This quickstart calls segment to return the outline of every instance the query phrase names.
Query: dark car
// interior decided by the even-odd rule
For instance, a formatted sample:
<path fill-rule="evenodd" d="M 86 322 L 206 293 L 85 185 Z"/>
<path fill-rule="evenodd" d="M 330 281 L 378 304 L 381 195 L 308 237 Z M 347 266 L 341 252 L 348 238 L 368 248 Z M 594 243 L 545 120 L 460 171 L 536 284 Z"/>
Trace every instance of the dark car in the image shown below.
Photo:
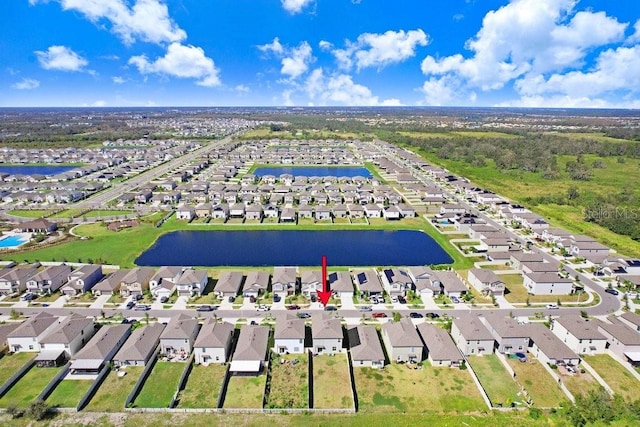
<path fill-rule="evenodd" d="M 328 311 L 337 311 L 337 308 L 338 307 L 329 305 L 325 307 L 325 310 Z"/>
<path fill-rule="evenodd" d="M 304 312 L 300 312 L 299 314 L 298 312 L 298 317 L 304 319 L 310 318 L 312 316 L 308 313 Z"/>
<path fill-rule="evenodd" d="M 299 310 L 300 308 L 300 306 L 298 305 L 289 305 L 285 308 L 287 308 L 287 310 Z"/>
<path fill-rule="evenodd" d="M 160 303 L 166 303 L 168 301 L 168 297 L 166 296 L 162 296 L 160 299 Z"/>
<path fill-rule="evenodd" d="M 235 297 L 233 296 L 229 296 L 228 299 L 229 302 L 232 303 L 235 301 Z"/>
<path fill-rule="evenodd" d="M 310 297 L 311 302 L 317 302 L 317 296 L 314 294 L 313 293 Z"/>
<path fill-rule="evenodd" d="M 605 289 L 605 292 L 613 295 L 619 295 L 619 291 L 616 290 L 616 289 L 608 288 L 610 289 Z"/>
<path fill-rule="evenodd" d="M 216 308 L 210 305 L 201 305 L 197 307 L 196 310 L 197 311 L 205 312 L 206 311 L 214 311 L 215 309 Z"/>
<path fill-rule="evenodd" d="M 137 304 L 133 301 L 129 301 L 126 303 L 126 307 L 127 309 L 131 309 Z"/>
<path fill-rule="evenodd" d="M 400 296 L 398 296 L 398 302 L 401 304 L 406 304 L 407 302 L 405 298 L 406 297 Z"/>
<path fill-rule="evenodd" d="M 426 314 L 426 317 L 432 319 L 436 319 L 440 317 L 437 313 L 436 313 L 431 312 Z"/>
<path fill-rule="evenodd" d="M 388 316 L 385 313 L 381 312 L 375 312 L 377 313 L 373 313 L 372 316 L 374 318 L 385 318 Z"/>
<path fill-rule="evenodd" d="M 141 300 L 143 297 L 143 295 L 141 294 L 137 294 L 132 297 L 137 301 Z"/>
<path fill-rule="evenodd" d="M 276 301 L 276 303 L 281 301 L 281 297 L 277 294 L 274 294 L 273 299 L 275 303 Z"/>
<path fill-rule="evenodd" d="M 254 296 L 250 296 L 249 299 L 250 303 L 254 303 L 256 302 L 256 298 Z"/>
<path fill-rule="evenodd" d="M 420 313 L 414 312 L 412 312 L 408 315 L 412 318 L 423 318 L 423 315 Z"/>

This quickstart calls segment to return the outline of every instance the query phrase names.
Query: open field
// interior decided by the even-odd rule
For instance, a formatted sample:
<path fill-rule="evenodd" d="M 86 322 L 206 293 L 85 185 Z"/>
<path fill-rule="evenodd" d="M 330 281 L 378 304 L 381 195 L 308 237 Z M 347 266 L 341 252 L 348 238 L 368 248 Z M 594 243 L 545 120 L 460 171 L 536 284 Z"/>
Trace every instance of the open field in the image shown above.
<path fill-rule="evenodd" d="M 7 212 L 10 215 L 26 218 L 40 218 L 49 215 L 54 212 L 50 210 L 40 209 L 15 209 Z"/>
<path fill-rule="evenodd" d="M 177 389 L 179 379 L 185 367 L 185 363 L 166 362 L 158 361 L 145 382 L 134 403 L 134 407 L 163 408 L 168 408 L 174 393 Z"/>
<path fill-rule="evenodd" d="M 429 133 L 422 132 L 400 131 L 399 134 L 406 136 L 423 139 L 436 138 L 455 138 L 460 136 L 480 139 L 485 138 L 496 138 L 515 139 L 522 138 L 521 136 L 517 135 L 494 131 L 462 131 L 440 132 L 427 132 Z"/>
<path fill-rule="evenodd" d="M 135 384 L 143 370 L 143 367 L 139 367 L 130 366 L 122 369 L 127 375 L 118 378 L 117 371 L 111 370 L 85 409 L 88 411 L 105 412 L 118 412 L 123 410 L 126 398 L 133 389 Z"/>
<path fill-rule="evenodd" d="M 509 364 L 516 374 L 515 381 L 525 389 L 531 399 L 534 406 L 550 408 L 551 407 L 557 407 L 567 398 L 553 378 L 545 369 L 537 359 L 532 359 L 524 363 L 516 359 L 507 359 Z"/>
<path fill-rule="evenodd" d="M 508 406 L 513 402 L 522 402 L 523 399 L 518 395 L 519 388 L 509 373 L 504 367 L 496 355 L 485 355 L 483 356 L 468 356 L 467 360 L 472 367 L 490 400 L 494 406 Z"/>
<path fill-rule="evenodd" d="M 69 408 L 77 406 L 80 400 L 87 391 L 93 382 L 92 380 L 71 380 L 67 379 L 60 382 L 46 400 L 47 404 L 56 407 Z"/>
<path fill-rule="evenodd" d="M 17 370 L 23 366 L 30 360 L 35 357 L 36 357 L 37 353 L 25 352 L 20 352 L 18 353 L 8 354 L 4 354 L 0 360 L 0 385 L 7 381 Z"/>
<path fill-rule="evenodd" d="M 230 380 L 228 386 L 224 402 L 223 407 L 228 408 L 262 408 L 266 379 L 266 375 L 263 374 L 255 377 L 232 376 Z"/>
<path fill-rule="evenodd" d="M 313 402 L 314 408 L 349 408 L 353 407 L 353 398 L 349 373 L 348 368 L 348 362 L 345 354 L 339 354 L 334 356 L 322 355 L 313 358 L 313 381 L 314 385 L 313 396 L 314 400 Z"/>
<path fill-rule="evenodd" d="M 419 413 L 427 411 L 448 412 L 473 412 L 485 410 L 486 406 L 469 373 L 455 368 L 433 368 L 427 361 L 420 369 L 410 369 L 404 364 L 393 364 L 385 366 L 384 370 L 378 370 L 370 368 L 354 368 L 359 407 L 362 412 L 406 412 Z M 438 390 L 437 395 L 433 390 Z"/>
<path fill-rule="evenodd" d="M 276 355 L 271 365 L 271 381 L 269 395 L 265 406 L 269 408 L 307 408 L 309 400 L 308 356 L 305 354 L 290 354 L 288 355 Z"/>
<path fill-rule="evenodd" d="M 583 373 L 578 372 L 574 374 L 561 375 L 562 382 L 573 395 L 576 396 L 579 394 L 587 395 L 591 391 L 600 389 L 601 387 L 597 381 L 587 372 Z"/>
<path fill-rule="evenodd" d="M 0 400 L 0 407 L 6 407 L 10 405 L 15 405 L 19 407 L 25 407 L 33 401 L 42 392 L 45 387 L 55 376 L 62 368 L 40 368 L 34 367 L 22 377 Z"/>
<path fill-rule="evenodd" d="M 178 407 L 183 408 L 213 408 L 217 407 L 220 389 L 223 381 L 227 366 L 223 364 L 210 364 L 209 366 L 195 365 L 190 373 L 184 390 L 181 391 L 178 398 L 179 400 Z"/>
<path fill-rule="evenodd" d="M 610 355 L 602 354 L 604 355 L 583 356 L 584 360 L 595 369 L 595 370 L 611 388 L 615 393 L 620 395 L 624 398 L 631 401 L 635 401 L 640 398 L 640 382 L 634 377 L 622 366 L 614 359 Z"/>

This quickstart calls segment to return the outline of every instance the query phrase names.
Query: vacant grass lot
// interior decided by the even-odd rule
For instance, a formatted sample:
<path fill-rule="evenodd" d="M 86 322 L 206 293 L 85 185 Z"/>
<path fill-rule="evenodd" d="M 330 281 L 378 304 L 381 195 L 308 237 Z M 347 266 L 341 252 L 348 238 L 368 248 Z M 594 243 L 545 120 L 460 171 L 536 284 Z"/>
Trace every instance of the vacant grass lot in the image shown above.
<path fill-rule="evenodd" d="M 78 404 L 80 400 L 88 390 L 93 382 L 92 380 L 75 380 L 67 379 L 61 381 L 56 387 L 46 400 L 47 404 L 54 407 L 69 408 L 75 408 Z"/>
<path fill-rule="evenodd" d="M 622 366 L 614 359 L 610 355 L 606 355 L 583 356 L 584 360 L 595 369 L 595 370 L 611 388 L 617 394 L 628 400 L 633 401 L 640 399 L 640 382 L 634 377 Z"/>
<path fill-rule="evenodd" d="M 0 385 L 5 383 L 17 370 L 23 366 L 30 360 L 35 357 L 36 357 L 37 353 L 23 352 L 18 352 L 20 353 L 6 354 L 0 359 Z"/>
<path fill-rule="evenodd" d="M 313 403 L 314 408 L 353 408 L 353 398 L 346 354 L 338 354 L 334 356 L 322 355 L 313 358 L 313 382 L 314 386 L 313 395 L 314 400 Z"/>
<path fill-rule="evenodd" d="M 359 409 L 364 412 L 408 412 L 419 413 L 427 411 L 448 412 L 470 412 L 481 411 L 486 407 L 471 377 L 468 372 L 449 368 L 435 368 L 425 363 L 421 370 L 409 369 L 405 364 L 393 364 L 386 366 L 384 370 L 380 370 L 369 368 L 355 368 L 354 371 L 359 405 Z"/>
<path fill-rule="evenodd" d="M 468 356 L 467 359 L 478 377 L 481 384 L 485 390 L 493 406 L 508 406 L 513 402 L 522 402 L 522 398 L 518 396 L 519 388 L 509 373 L 501 363 L 497 356 L 492 354 L 483 356 Z"/>
<path fill-rule="evenodd" d="M 85 410 L 96 412 L 118 412 L 123 410 L 126 398 L 133 389 L 135 384 L 143 370 L 143 367 L 127 367 L 123 370 L 127 375 L 118 378 L 117 371 L 111 370 L 87 406 Z"/>
<path fill-rule="evenodd" d="M 266 380 L 266 375 L 263 374 L 256 377 L 233 376 L 229 382 L 223 406 L 225 408 L 263 408 L 263 399 Z"/>
<path fill-rule="evenodd" d="M 151 372 L 144 384 L 134 403 L 134 407 L 163 408 L 168 407 L 175 392 L 176 392 L 179 380 L 185 367 L 184 363 L 158 361 Z"/>
<path fill-rule="evenodd" d="M 34 367 L 21 378 L 0 400 L 0 407 L 6 407 L 10 405 L 15 405 L 19 407 L 26 407 L 42 392 L 45 387 L 55 376 L 62 368 L 40 368 Z"/>
<path fill-rule="evenodd" d="M 524 387 L 533 404 L 538 407 L 558 407 L 566 398 L 560 387 L 554 379 L 545 369 L 537 359 L 530 359 L 530 361 L 523 363 L 515 359 L 508 359 L 508 362 L 516 374 L 515 381 Z"/>
<path fill-rule="evenodd" d="M 291 354 L 289 355 L 277 355 L 271 365 L 271 382 L 270 389 L 266 405 L 269 408 L 307 408 L 309 400 L 308 356 L 305 354 Z"/>
<path fill-rule="evenodd" d="M 178 407 L 183 408 L 216 408 L 221 387 L 227 367 L 227 365 L 221 364 L 212 364 L 208 366 L 196 365 L 195 364 L 189 376 L 184 390 L 180 391 Z"/>
<path fill-rule="evenodd" d="M 597 381 L 587 372 L 583 373 L 578 373 L 573 374 L 561 375 L 562 381 L 569 391 L 575 396 L 580 394 L 587 395 L 591 391 L 600 389 L 601 387 Z"/>

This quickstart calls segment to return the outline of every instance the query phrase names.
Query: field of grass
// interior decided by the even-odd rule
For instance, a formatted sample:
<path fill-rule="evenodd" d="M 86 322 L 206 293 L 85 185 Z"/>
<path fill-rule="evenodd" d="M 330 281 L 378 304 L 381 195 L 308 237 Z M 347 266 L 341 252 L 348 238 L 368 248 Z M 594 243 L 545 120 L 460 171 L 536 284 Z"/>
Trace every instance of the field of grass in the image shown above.
<path fill-rule="evenodd" d="M 313 380 L 314 388 L 313 393 L 314 403 L 313 401 L 314 408 L 353 408 L 353 398 L 349 373 L 348 368 L 348 362 L 345 354 L 339 354 L 334 356 L 322 355 L 313 358 Z"/>
<path fill-rule="evenodd" d="M 266 403 L 266 407 L 271 408 L 308 408 L 309 397 L 308 356 L 305 354 L 291 355 L 277 355 L 271 365 L 271 381 L 269 395 Z M 291 362 L 296 361 L 295 365 Z"/>
<path fill-rule="evenodd" d="M 85 409 L 88 411 L 103 412 L 118 412 L 123 410 L 126 398 L 133 389 L 135 384 L 143 370 L 143 367 L 127 367 L 123 370 L 127 374 L 122 377 L 118 377 L 116 371 L 111 370 Z"/>
<path fill-rule="evenodd" d="M 68 379 L 60 382 L 46 400 L 47 404 L 54 407 L 60 407 L 65 408 L 76 407 L 93 382 L 92 380 L 72 380 Z"/>
<path fill-rule="evenodd" d="M 265 374 L 253 377 L 234 376 L 230 379 L 224 401 L 223 408 L 263 408 L 263 400 L 266 381 L 266 376 Z"/>
<path fill-rule="evenodd" d="M 158 361 L 151 372 L 144 384 L 134 403 L 134 407 L 151 408 L 164 408 L 168 407 L 174 394 L 177 389 L 179 379 L 186 365 L 182 363 L 166 362 Z"/>
<path fill-rule="evenodd" d="M 516 359 L 508 359 L 508 362 L 516 374 L 515 381 L 524 387 L 534 406 L 548 408 L 553 407 L 557 407 L 567 398 L 553 378 L 545 369 L 538 360 L 533 359 L 528 362 L 523 363 Z"/>
<path fill-rule="evenodd" d="M 362 412 L 394 412 L 419 413 L 427 411 L 448 412 L 474 412 L 481 411 L 486 408 L 480 394 L 468 372 L 449 368 L 433 368 L 429 363 L 425 363 L 422 369 L 414 370 L 403 364 L 393 364 L 386 366 L 384 370 L 378 370 L 370 368 L 354 368 L 359 407 Z"/>
<path fill-rule="evenodd" d="M 579 372 L 574 374 L 561 375 L 562 382 L 573 395 L 576 396 L 580 394 L 586 395 L 592 390 L 597 390 L 601 388 L 599 384 L 588 372 L 582 373 Z"/>
<path fill-rule="evenodd" d="M 15 405 L 19 407 L 26 407 L 42 392 L 45 387 L 55 376 L 62 368 L 40 368 L 34 367 L 22 377 L 0 400 L 0 407 L 6 407 L 10 405 Z"/>
<path fill-rule="evenodd" d="M 585 361 L 596 371 L 615 393 L 630 401 L 635 401 L 640 399 L 640 382 L 630 373 L 614 359 L 610 355 L 606 355 L 583 356 Z"/>
<path fill-rule="evenodd" d="M 519 388 L 509 373 L 504 367 L 496 355 L 487 355 L 483 356 L 468 356 L 467 360 L 472 367 L 493 405 L 509 406 L 513 402 L 522 402 L 522 398 L 518 396 Z"/>
<path fill-rule="evenodd" d="M 23 352 L 8 354 L 3 355 L 0 361 L 0 385 L 7 381 L 17 370 L 23 366 L 30 360 L 35 357 L 36 357 L 37 353 Z"/>
<path fill-rule="evenodd" d="M 184 390 L 180 391 L 178 407 L 183 408 L 216 408 L 221 386 L 223 381 L 227 366 L 223 364 L 212 364 L 208 366 L 196 365 L 195 364 L 189 376 Z"/>
<path fill-rule="evenodd" d="M 18 217 L 31 218 L 40 218 L 49 215 L 54 212 L 50 210 L 40 209 L 15 209 L 7 212 L 9 215 L 13 215 Z"/>

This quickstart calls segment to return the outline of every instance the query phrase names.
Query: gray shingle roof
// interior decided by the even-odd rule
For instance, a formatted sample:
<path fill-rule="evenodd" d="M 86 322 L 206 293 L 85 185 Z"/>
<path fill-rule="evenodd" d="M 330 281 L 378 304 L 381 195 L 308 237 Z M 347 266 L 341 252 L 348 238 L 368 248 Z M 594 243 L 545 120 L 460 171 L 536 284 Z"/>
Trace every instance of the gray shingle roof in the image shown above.
<path fill-rule="evenodd" d="M 328 275 L 329 285 L 330 291 L 343 292 L 354 292 L 353 282 L 349 273 L 344 271 L 338 272 L 333 272 Z"/>
<path fill-rule="evenodd" d="M 193 336 L 195 329 L 199 327 L 197 319 L 192 318 L 184 314 L 180 314 L 172 318 L 162 333 L 159 339 L 187 339 Z"/>
<path fill-rule="evenodd" d="M 99 360 L 104 360 L 122 338 L 130 333 L 130 325 L 123 325 L 103 326 L 83 348 L 76 355 L 74 360 L 86 359 Z"/>
<path fill-rule="evenodd" d="M 531 339 L 540 350 L 551 359 L 579 359 L 579 356 L 574 352 L 555 335 L 547 328 L 543 325 L 537 324 L 527 324 L 526 327 L 529 331 Z"/>
<path fill-rule="evenodd" d="M 233 293 L 238 293 L 242 285 L 243 277 L 243 273 L 239 271 L 225 271 L 221 273 L 219 278 L 214 289 L 216 292 Z"/>
<path fill-rule="evenodd" d="M 80 332 L 86 328 L 89 324 L 93 324 L 93 320 L 89 318 L 75 314 L 70 316 L 69 316 L 58 322 L 58 325 L 53 328 L 40 342 L 43 343 L 69 344 L 73 339 L 77 337 Z"/>
<path fill-rule="evenodd" d="M 58 318 L 46 312 L 41 312 L 36 315 L 26 320 L 12 332 L 7 335 L 11 338 L 33 337 L 37 337 L 56 322 Z"/>
<path fill-rule="evenodd" d="M 266 356 L 270 330 L 267 326 L 250 325 L 246 325 L 241 328 L 236 348 L 233 357 L 233 361 L 248 361 L 265 360 Z"/>
<path fill-rule="evenodd" d="M 207 348 L 222 348 L 226 346 L 230 335 L 232 335 L 234 330 L 234 326 L 227 322 L 217 322 L 216 319 L 211 318 L 206 322 L 205 322 L 200 331 L 195 342 L 194 347 Z"/>
<path fill-rule="evenodd" d="M 454 319 L 453 322 L 466 340 L 489 340 L 493 341 L 494 337 L 484 324 L 480 320 L 478 317 L 470 315 L 463 315 L 458 318 Z"/>
<path fill-rule="evenodd" d="M 373 326 L 365 325 L 359 325 L 352 328 L 348 329 L 347 333 L 349 340 L 349 344 L 353 360 L 376 361 L 384 361 L 385 359 L 384 352 L 376 330 Z"/>
<path fill-rule="evenodd" d="M 432 360 L 449 360 L 453 361 L 462 360 L 462 356 L 460 351 L 456 346 L 450 335 L 443 329 L 428 323 L 421 323 L 417 327 Z"/>
<path fill-rule="evenodd" d="M 606 338 L 598 329 L 598 322 L 589 321 L 577 315 L 563 315 L 554 320 L 556 322 L 564 327 L 572 335 L 579 339 L 590 339 L 605 340 Z"/>
<path fill-rule="evenodd" d="M 313 339 L 343 339 L 343 334 L 342 325 L 339 319 L 326 317 L 323 312 L 319 316 L 314 316 L 312 320 L 312 335 Z"/>
<path fill-rule="evenodd" d="M 382 327 L 383 332 L 387 335 L 389 343 L 394 347 L 421 347 L 422 343 L 414 325 L 409 318 L 405 318 L 397 322 L 393 322 L 385 323 Z"/>
<path fill-rule="evenodd" d="M 150 353 L 153 352 L 158 345 L 160 336 L 165 327 L 162 323 L 153 323 L 144 327 L 136 329 L 127 340 L 122 347 L 114 357 L 114 361 L 139 361 L 146 360 Z"/>
<path fill-rule="evenodd" d="M 277 320 L 276 325 L 274 337 L 276 339 L 305 339 L 305 323 L 303 319 L 293 318 L 294 319 L 289 319 L 282 317 Z"/>

